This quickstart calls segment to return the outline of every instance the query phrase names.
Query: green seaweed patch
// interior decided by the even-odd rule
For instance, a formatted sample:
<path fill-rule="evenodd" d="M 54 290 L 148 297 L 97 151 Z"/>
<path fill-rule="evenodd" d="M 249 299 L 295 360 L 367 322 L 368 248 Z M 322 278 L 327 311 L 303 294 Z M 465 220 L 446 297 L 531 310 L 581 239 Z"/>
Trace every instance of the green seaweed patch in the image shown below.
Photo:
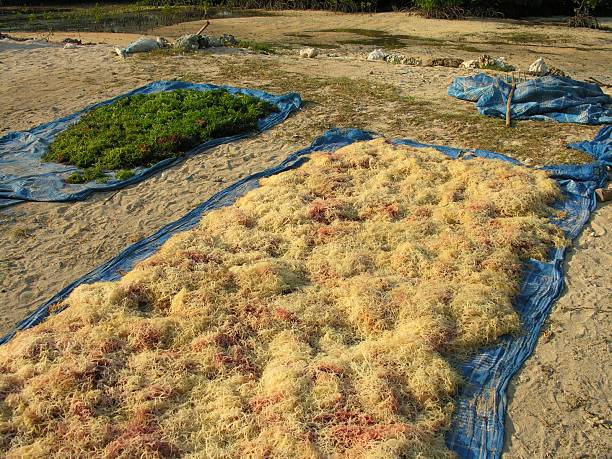
<path fill-rule="evenodd" d="M 118 180 L 126 180 L 134 176 L 135 174 L 134 170 L 130 169 L 122 169 L 115 174 L 115 178 Z"/>
<path fill-rule="evenodd" d="M 58 135 L 43 157 L 44 161 L 73 165 L 81 169 L 65 179 L 69 183 L 83 183 L 93 180 L 104 182 L 111 178 L 110 172 L 115 172 L 115 178 L 122 180 L 130 177 L 135 167 L 149 167 L 162 160 L 180 156 L 197 145 L 212 139 L 255 130 L 258 120 L 277 110 L 273 105 L 255 97 L 238 94 L 234 95 L 224 90 L 201 91 L 191 90 L 177 90 L 146 95 L 142 94 L 122 98 L 111 104 L 90 111 L 77 122 Z"/>
<path fill-rule="evenodd" d="M 73 173 L 65 180 L 67 183 L 74 184 L 84 183 L 95 180 L 98 183 L 104 183 L 110 179 L 101 169 L 94 167 L 90 167 Z"/>

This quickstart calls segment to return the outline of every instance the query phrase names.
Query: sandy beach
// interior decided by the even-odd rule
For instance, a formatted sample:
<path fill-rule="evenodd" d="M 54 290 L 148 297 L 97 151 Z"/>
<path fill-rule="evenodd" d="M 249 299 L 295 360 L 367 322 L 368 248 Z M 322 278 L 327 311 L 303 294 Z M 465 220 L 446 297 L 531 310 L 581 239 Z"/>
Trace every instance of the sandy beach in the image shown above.
<path fill-rule="evenodd" d="M 470 60 L 484 53 L 503 57 L 521 69 L 540 56 L 576 79 L 596 78 L 608 82 L 612 77 L 612 39 L 609 32 L 530 24 L 520 21 L 452 21 L 428 20 L 400 13 L 351 15 L 316 12 L 289 12 L 267 17 L 217 19 L 206 31 L 216 36 L 225 33 L 278 46 L 278 54 L 266 55 L 240 50 L 210 50 L 187 55 L 156 54 L 119 58 L 113 51 L 113 45 L 123 46 L 139 36 L 134 34 L 64 33 L 44 34 L 52 43 L 70 37 L 98 44 L 70 49 L 48 43 L 0 41 L 0 136 L 14 130 L 28 129 L 155 80 L 174 79 L 258 88 L 273 92 L 300 91 L 305 106 L 281 125 L 251 138 L 218 147 L 117 193 L 99 193 L 79 203 L 26 203 L 0 211 L 0 333 L 8 332 L 13 325 L 71 281 L 88 272 L 130 244 L 177 219 L 216 192 L 245 175 L 275 165 L 296 149 L 307 146 L 314 138 L 333 126 L 366 128 L 385 135 L 455 146 L 491 149 L 537 164 L 588 161 L 588 156 L 565 149 L 568 142 L 593 138 L 599 127 L 523 121 L 514 132 L 503 132 L 499 121 L 478 116 L 472 104 L 455 100 L 445 93 L 455 76 L 475 74 L 474 70 L 398 65 L 365 61 L 368 52 L 380 46 L 355 30 L 374 29 L 391 35 L 405 35 L 410 45 L 393 50 L 418 58 L 455 56 Z M 610 438 L 610 285 L 606 278 L 612 262 L 611 205 L 601 205 L 572 250 L 566 266 L 566 289 L 550 317 L 534 355 L 511 383 L 505 458 L 554 457 L 607 457 L 612 449 Z M 149 31 L 171 39 L 198 30 L 203 23 L 193 22 Z M 297 49 L 305 45 L 322 47 L 318 59 L 299 59 Z M 24 32 L 16 35 L 41 39 L 44 35 Z M 339 41 L 363 41 L 336 46 Z"/>

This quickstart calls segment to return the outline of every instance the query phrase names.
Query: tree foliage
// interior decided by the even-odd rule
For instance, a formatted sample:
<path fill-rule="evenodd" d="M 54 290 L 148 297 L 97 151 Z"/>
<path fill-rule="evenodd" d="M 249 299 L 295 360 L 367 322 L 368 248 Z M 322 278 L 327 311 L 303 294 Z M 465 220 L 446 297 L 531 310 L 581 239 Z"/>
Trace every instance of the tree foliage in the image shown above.
<path fill-rule="evenodd" d="M 495 12 L 507 17 L 514 18 L 530 16 L 571 15 L 579 12 L 603 16 L 612 14 L 612 2 L 608 0 L 290 0 L 174 0 L 100 0 L 96 5 L 113 6 L 117 9 L 152 7 L 169 11 L 173 8 L 201 8 L 225 10 L 254 9 L 311 9 L 348 12 L 361 12 L 388 11 L 394 9 L 406 9 L 414 7 L 426 11 L 454 11 L 466 15 L 482 12 Z M 46 7 L 43 11 L 61 11 L 72 10 L 81 14 L 87 9 L 91 9 L 92 3 L 81 0 L 0 0 L 0 6 L 15 6 L 14 10 L 28 10 L 29 5 Z M 158 13 L 147 11 L 139 15 L 153 16 Z M 0 20 L 0 31 L 17 29 L 4 27 Z M 184 17 L 178 22 L 184 22 L 195 19 L 190 17 Z M 41 11 L 29 9 L 32 14 L 38 15 Z M 0 10 L 1 19 L 8 9 L 4 11 Z M 166 24 L 152 24 L 149 28 Z M 125 18 L 129 22 L 138 18 Z M 123 16 L 130 14 L 122 11 Z"/>

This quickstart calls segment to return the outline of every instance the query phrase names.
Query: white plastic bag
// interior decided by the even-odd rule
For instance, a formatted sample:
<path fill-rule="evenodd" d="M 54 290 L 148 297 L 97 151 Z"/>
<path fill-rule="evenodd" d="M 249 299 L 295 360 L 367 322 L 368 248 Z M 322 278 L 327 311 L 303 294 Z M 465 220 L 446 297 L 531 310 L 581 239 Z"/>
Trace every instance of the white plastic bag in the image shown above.
<path fill-rule="evenodd" d="M 125 48 L 121 49 L 116 47 L 115 52 L 120 56 L 124 57 L 128 54 L 138 53 L 143 52 L 149 52 L 155 49 L 161 48 L 167 46 L 168 41 L 163 38 L 159 37 L 154 38 L 150 37 L 141 37 L 135 41 L 131 43 Z"/>
<path fill-rule="evenodd" d="M 464 68 L 475 69 L 479 68 L 479 60 L 477 59 L 471 59 L 473 60 L 464 61 L 461 65 L 460 67 Z"/>
<path fill-rule="evenodd" d="M 318 50 L 314 48 L 304 48 L 299 51 L 300 58 L 301 57 L 308 58 L 315 58 L 318 54 Z"/>
<path fill-rule="evenodd" d="M 367 60 L 372 61 L 384 61 L 386 58 L 388 54 L 386 53 L 381 49 L 377 49 L 368 54 Z"/>
<path fill-rule="evenodd" d="M 547 65 L 542 57 L 540 57 L 534 62 L 533 62 L 529 68 L 529 72 L 530 72 L 535 75 L 542 76 L 547 74 L 549 70 Z"/>

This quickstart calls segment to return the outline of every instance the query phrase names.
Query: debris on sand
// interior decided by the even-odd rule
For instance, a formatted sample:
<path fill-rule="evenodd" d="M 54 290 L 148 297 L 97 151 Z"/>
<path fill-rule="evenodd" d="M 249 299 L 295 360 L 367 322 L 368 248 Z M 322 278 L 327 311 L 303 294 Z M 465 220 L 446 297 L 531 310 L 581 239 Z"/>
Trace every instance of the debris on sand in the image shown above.
<path fill-rule="evenodd" d="M 319 53 L 317 49 L 313 48 L 304 48 L 299 51 L 299 56 L 303 58 L 316 58 Z"/>
<path fill-rule="evenodd" d="M 548 76 L 567 77 L 568 75 L 562 70 L 554 66 L 550 66 L 546 64 L 544 58 L 540 57 L 530 65 L 529 69 L 526 73 L 531 75 L 540 77 L 544 76 Z"/>
<path fill-rule="evenodd" d="M 479 60 L 477 59 L 472 59 L 470 60 L 464 61 L 461 65 L 462 68 L 472 69 L 476 69 L 479 68 Z"/>
<path fill-rule="evenodd" d="M 31 40 L 34 40 L 31 38 L 27 38 L 15 37 L 8 34 L 3 34 L 5 33 L 0 32 L 0 40 L 10 40 L 19 42 L 23 42 Z"/>
<path fill-rule="evenodd" d="M 546 76 L 549 70 L 547 65 L 542 57 L 540 57 L 530 65 L 529 70 L 529 71 L 532 75 L 539 76 Z"/>
<path fill-rule="evenodd" d="M 512 71 L 517 69 L 515 67 L 507 63 L 504 57 L 492 58 L 491 56 L 484 54 L 477 59 L 467 60 L 469 61 L 464 61 L 461 65 L 462 68 L 477 69 L 483 69 L 496 70 L 506 72 Z"/>
<path fill-rule="evenodd" d="M 176 50 L 189 52 L 201 49 L 220 47 L 229 47 L 236 46 L 240 43 L 233 35 L 225 34 L 219 37 L 197 34 L 187 34 L 178 38 L 173 46 Z M 149 52 L 161 48 L 172 46 L 165 38 L 158 37 L 154 39 L 149 37 L 142 37 L 123 49 L 115 47 L 115 51 L 119 56 L 124 57 L 129 54 L 143 52 Z"/>
<path fill-rule="evenodd" d="M 219 37 L 208 36 L 206 35 L 201 35 L 200 47 L 203 48 L 228 47 L 240 45 L 238 41 L 233 35 L 229 34 L 225 34 Z"/>
<path fill-rule="evenodd" d="M 129 54 L 148 52 L 153 51 L 153 50 L 170 46 L 170 43 L 165 38 L 161 37 L 152 38 L 143 36 L 131 43 L 125 48 L 114 47 L 114 50 L 119 56 L 125 58 Z"/>
<path fill-rule="evenodd" d="M 65 44 L 83 45 L 82 41 L 80 39 L 76 39 L 68 37 L 67 37 L 62 40 L 62 44 L 67 45 Z"/>
<path fill-rule="evenodd" d="M 377 49 L 368 54 L 367 60 L 372 61 L 385 61 L 391 64 L 400 64 L 418 66 L 422 64 L 421 59 L 413 57 L 406 57 L 405 55 L 398 53 L 387 53 L 381 49 Z"/>
<path fill-rule="evenodd" d="M 612 200 L 612 184 L 610 183 L 609 182 L 605 188 L 599 188 L 595 190 L 595 192 L 600 202 L 606 202 Z"/>
<path fill-rule="evenodd" d="M 200 36 L 195 34 L 189 34 L 181 36 L 177 39 L 174 45 L 175 49 L 183 51 L 194 51 L 200 48 Z"/>
<path fill-rule="evenodd" d="M 568 75 L 562 70 L 554 66 L 550 66 L 548 70 L 548 71 L 547 75 L 554 76 L 563 77 L 567 77 Z"/>
<path fill-rule="evenodd" d="M 183 51 L 194 51 L 200 49 L 237 46 L 239 42 L 233 35 L 225 34 L 219 37 L 197 34 L 189 34 L 179 37 L 174 45 L 175 49 Z"/>
<path fill-rule="evenodd" d="M 393 53 L 386 56 L 385 61 L 391 64 L 401 64 L 415 66 L 420 66 L 422 63 L 421 59 L 413 57 L 407 57 L 402 54 Z"/>
<path fill-rule="evenodd" d="M 446 57 L 444 58 L 430 58 L 423 62 L 423 66 L 428 67 L 440 66 L 444 67 L 457 68 L 465 61 L 463 59 L 450 57 Z"/>
<path fill-rule="evenodd" d="M 384 61 L 388 55 L 389 54 L 385 52 L 381 49 L 376 49 L 368 54 L 367 60 L 372 61 Z"/>

